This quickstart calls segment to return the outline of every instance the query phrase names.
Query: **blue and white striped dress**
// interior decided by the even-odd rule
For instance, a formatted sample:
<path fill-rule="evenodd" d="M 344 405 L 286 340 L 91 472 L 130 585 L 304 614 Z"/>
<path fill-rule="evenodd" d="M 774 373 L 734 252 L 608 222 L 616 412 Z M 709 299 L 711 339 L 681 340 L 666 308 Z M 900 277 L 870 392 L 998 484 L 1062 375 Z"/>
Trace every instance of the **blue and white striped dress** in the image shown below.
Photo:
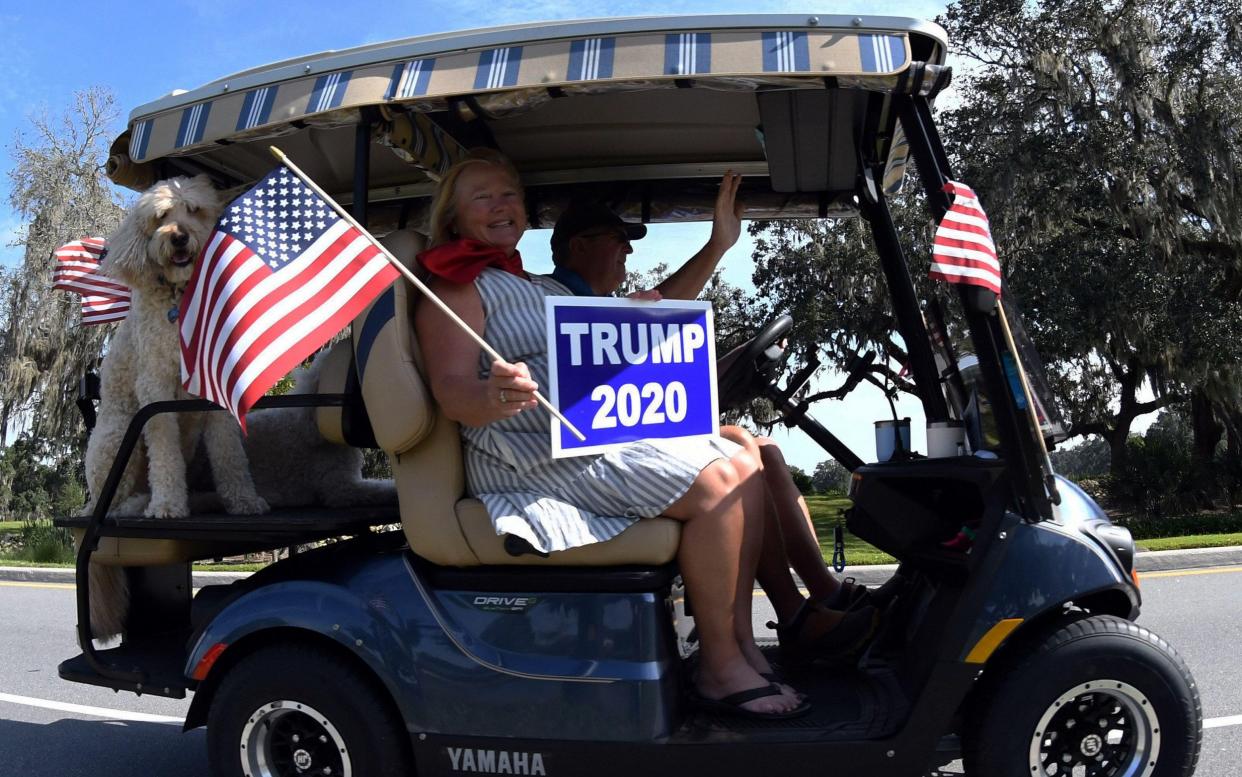
<path fill-rule="evenodd" d="M 544 408 L 538 407 L 481 427 L 462 426 L 468 491 L 485 505 L 498 534 L 511 534 L 523 538 L 540 551 L 551 552 L 611 539 L 640 518 L 657 516 L 686 493 L 702 469 L 717 459 L 731 457 L 740 447 L 722 438 L 639 442 L 606 454 L 553 460 L 551 455 L 550 416 Z M 509 362 L 525 362 L 541 390 L 548 385 L 544 297 L 568 295 L 570 290 L 548 277 L 534 276 L 529 280 L 489 267 L 475 281 L 485 312 L 485 339 Z M 485 379 L 490 372 L 490 356 L 480 354 L 479 375 Z"/>

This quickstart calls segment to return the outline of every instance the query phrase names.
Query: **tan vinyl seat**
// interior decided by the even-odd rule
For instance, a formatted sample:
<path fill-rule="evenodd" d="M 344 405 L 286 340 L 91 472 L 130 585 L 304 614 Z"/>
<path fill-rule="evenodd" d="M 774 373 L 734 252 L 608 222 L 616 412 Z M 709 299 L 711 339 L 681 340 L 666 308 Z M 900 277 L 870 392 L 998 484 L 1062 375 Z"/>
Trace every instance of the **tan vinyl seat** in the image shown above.
<path fill-rule="evenodd" d="M 355 320 L 353 330 L 355 360 L 363 397 L 379 447 L 388 452 L 398 490 L 403 528 L 410 547 L 421 556 L 437 564 L 461 567 L 484 565 L 527 565 L 606 566 L 633 564 L 654 565 L 667 563 L 675 557 L 680 539 L 681 524 L 668 518 L 644 519 L 608 541 L 541 556 L 533 554 L 511 555 L 505 548 L 504 537 L 497 535 L 482 502 L 465 495 L 464 465 L 457 424 L 441 414 L 422 375 L 421 357 L 413 330 L 412 309 L 417 293 L 407 279 L 400 278 Z M 405 266 L 415 268 L 415 257 L 424 244 L 421 234 L 399 230 L 381 241 Z"/>

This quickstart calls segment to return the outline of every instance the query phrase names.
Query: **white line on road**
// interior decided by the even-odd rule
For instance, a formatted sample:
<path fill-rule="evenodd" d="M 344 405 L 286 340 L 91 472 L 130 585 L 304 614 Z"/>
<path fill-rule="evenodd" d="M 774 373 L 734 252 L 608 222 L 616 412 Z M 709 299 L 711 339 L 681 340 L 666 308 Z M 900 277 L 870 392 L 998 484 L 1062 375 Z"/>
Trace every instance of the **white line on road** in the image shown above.
<path fill-rule="evenodd" d="M 105 708 L 80 705 L 17 695 L 0 693 L 0 702 L 4 702 L 111 719 L 138 722 L 167 723 L 184 724 L 184 718 L 156 715 Z M 1242 725 L 1242 715 L 1203 719 L 1203 728 L 1207 729 Z"/>
<path fill-rule="evenodd" d="M 185 722 L 183 718 L 174 717 L 74 704 L 4 693 L 0 693 L 0 701 L 40 708 L 123 721 L 158 723 L 170 723 L 181 724 Z"/>

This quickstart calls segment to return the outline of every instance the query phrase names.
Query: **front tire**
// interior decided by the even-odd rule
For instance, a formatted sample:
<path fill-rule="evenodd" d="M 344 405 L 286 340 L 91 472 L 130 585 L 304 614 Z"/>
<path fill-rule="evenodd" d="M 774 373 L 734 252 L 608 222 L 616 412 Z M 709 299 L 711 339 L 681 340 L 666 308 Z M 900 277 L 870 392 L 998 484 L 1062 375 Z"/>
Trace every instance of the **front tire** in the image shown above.
<path fill-rule="evenodd" d="M 1201 704 L 1195 682 L 1183 660 L 1167 642 L 1140 626 L 1114 616 L 1087 617 L 1055 627 L 1046 636 L 988 664 L 971 707 L 964 736 L 966 773 L 983 777 L 1187 777 L 1194 772 L 1202 737 Z"/>
<path fill-rule="evenodd" d="M 209 713 L 207 737 L 209 762 L 213 777 L 371 777 L 403 777 L 410 773 L 408 743 L 388 697 L 373 678 L 366 676 L 350 662 L 323 649 L 301 645 L 274 645 L 260 649 L 230 668 L 217 691 Z"/>

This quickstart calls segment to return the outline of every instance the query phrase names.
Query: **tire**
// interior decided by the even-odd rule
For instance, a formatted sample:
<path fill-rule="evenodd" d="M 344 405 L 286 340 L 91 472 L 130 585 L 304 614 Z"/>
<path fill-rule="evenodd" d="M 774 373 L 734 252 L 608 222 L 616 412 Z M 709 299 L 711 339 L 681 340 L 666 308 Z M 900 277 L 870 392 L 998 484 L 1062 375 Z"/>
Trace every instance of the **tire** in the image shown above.
<path fill-rule="evenodd" d="M 975 777 L 1187 777 L 1194 772 L 1202 739 L 1201 704 L 1196 684 L 1183 660 L 1168 643 L 1141 626 L 1117 617 L 1099 615 L 1056 625 L 1046 635 L 987 666 L 971 704 L 963 736 L 966 773 Z"/>
<path fill-rule="evenodd" d="M 408 740 L 391 702 L 375 680 L 363 674 L 353 664 L 323 649 L 304 645 L 274 645 L 260 649 L 231 667 L 217 690 L 209 712 L 207 736 L 209 764 L 213 777 L 404 777 L 411 773 Z"/>

